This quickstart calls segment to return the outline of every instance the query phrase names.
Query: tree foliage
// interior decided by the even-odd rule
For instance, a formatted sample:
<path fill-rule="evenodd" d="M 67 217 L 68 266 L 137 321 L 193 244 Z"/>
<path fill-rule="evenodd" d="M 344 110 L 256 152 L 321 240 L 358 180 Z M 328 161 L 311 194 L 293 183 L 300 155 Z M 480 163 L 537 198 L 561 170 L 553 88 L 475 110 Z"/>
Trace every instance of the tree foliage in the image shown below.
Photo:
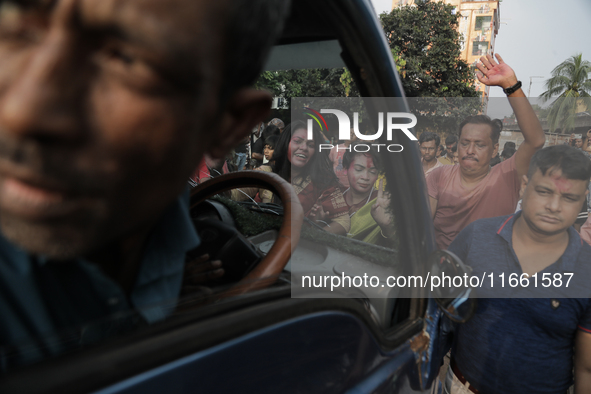
<path fill-rule="evenodd" d="M 407 97 L 431 98 L 436 97 L 445 99 L 415 100 L 420 127 L 446 134 L 456 131 L 458 123 L 466 116 L 478 113 L 482 107 L 478 92 L 474 88 L 474 74 L 469 65 L 460 59 L 460 36 L 457 31 L 458 23 L 458 16 L 452 14 L 453 7 L 439 2 L 423 1 L 415 7 L 402 7 L 380 16 L 405 93 Z M 349 71 L 343 67 L 334 69 L 320 69 L 269 71 L 264 72 L 256 83 L 256 87 L 270 90 L 274 96 L 287 99 L 289 105 L 291 97 L 359 97 L 359 92 Z M 458 100 L 458 97 L 473 99 Z"/>
<path fill-rule="evenodd" d="M 347 97 L 359 97 L 359 92 L 349 71 L 345 68 L 334 68 L 330 69 L 314 69 L 267 71 L 263 72 L 255 84 L 256 88 L 268 90 L 276 97 L 280 97 L 286 99 L 286 108 L 275 112 L 287 123 L 291 122 L 291 114 L 292 110 L 298 113 L 303 111 L 303 108 L 292 108 L 292 104 L 291 99 L 297 97 L 306 97 L 310 98 L 319 97 L 328 97 L 339 98 L 335 104 L 335 108 L 347 109 L 354 105 L 356 111 L 361 111 L 357 103 L 353 104 L 344 99 Z M 327 136 L 337 138 L 337 136 L 332 134 Z"/>
<path fill-rule="evenodd" d="M 350 77 L 347 86 L 340 80 L 345 73 L 345 68 L 335 68 L 331 69 L 310 69 L 296 70 L 266 71 L 261 74 L 255 85 L 256 88 L 265 89 L 271 92 L 274 96 L 289 99 L 293 97 L 335 97 L 358 96 L 359 94 Z"/>
<path fill-rule="evenodd" d="M 401 76 L 404 89 L 408 97 L 475 97 L 479 94 L 473 87 L 474 75 L 467 63 L 460 59 L 461 48 L 460 43 L 460 35 L 458 31 L 459 16 L 452 13 L 454 7 L 438 1 L 422 1 L 413 6 L 402 7 L 393 9 L 390 13 L 382 13 L 380 16 L 387 39 L 391 48 L 397 51 L 400 57 L 405 63 L 404 72 Z"/>
<path fill-rule="evenodd" d="M 429 130 L 444 135 L 455 133 L 460 122 L 467 116 L 477 114 L 483 107 L 478 93 L 473 86 L 475 78 L 473 71 L 467 63 L 460 59 L 461 49 L 458 30 L 459 16 L 453 14 L 454 7 L 438 1 L 417 1 L 415 6 L 407 6 L 393 9 L 390 13 L 382 13 L 380 17 L 388 42 L 393 52 L 398 54 L 399 62 L 404 62 L 404 67 L 400 75 L 407 98 L 417 98 L 409 100 L 411 111 L 417 115 L 419 131 Z"/>
<path fill-rule="evenodd" d="M 539 96 L 543 101 L 547 101 L 553 98 L 558 98 L 551 104 L 547 119 L 551 133 L 558 128 L 563 132 L 567 132 L 575 128 L 576 113 L 582 108 L 587 110 L 591 109 L 591 79 L 589 75 L 591 72 L 591 62 L 582 59 L 582 54 L 578 54 L 571 57 L 560 64 L 552 70 L 552 77 L 546 81 L 546 91 Z"/>

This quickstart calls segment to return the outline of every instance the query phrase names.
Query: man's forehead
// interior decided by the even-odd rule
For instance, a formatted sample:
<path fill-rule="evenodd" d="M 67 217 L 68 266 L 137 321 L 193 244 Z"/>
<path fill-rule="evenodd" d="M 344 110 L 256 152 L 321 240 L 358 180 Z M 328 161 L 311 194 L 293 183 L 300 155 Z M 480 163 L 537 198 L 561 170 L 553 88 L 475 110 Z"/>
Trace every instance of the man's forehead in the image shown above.
<path fill-rule="evenodd" d="M 216 26 L 222 25 L 220 7 L 211 5 L 218 2 L 200 0 L 78 0 L 79 12 L 82 23 L 91 27 L 116 29 L 128 38 L 147 44 L 175 50 L 196 50 L 212 39 L 212 30 Z M 219 28 L 213 34 L 221 32 Z"/>
<path fill-rule="evenodd" d="M 578 194 L 584 193 L 587 189 L 587 181 L 576 179 L 570 179 L 564 176 L 560 169 L 549 169 L 544 176 L 539 168 L 532 178 L 534 185 L 546 187 L 553 189 L 561 193 Z"/>
<path fill-rule="evenodd" d="M 460 139 L 464 139 L 485 138 L 487 137 L 492 140 L 491 136 L 492 132 L 492 128 L 486 124 L 480 124 L 468 123 L 461 129 Z"/>

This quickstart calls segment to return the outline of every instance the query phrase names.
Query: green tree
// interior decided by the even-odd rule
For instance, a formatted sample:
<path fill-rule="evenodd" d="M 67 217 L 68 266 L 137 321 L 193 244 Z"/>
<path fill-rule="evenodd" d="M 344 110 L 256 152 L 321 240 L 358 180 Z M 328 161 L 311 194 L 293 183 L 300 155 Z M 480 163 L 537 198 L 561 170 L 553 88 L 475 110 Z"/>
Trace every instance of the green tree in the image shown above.
<path fill-rule="evenodd" d="M 359 97 L 359 92 L 350 74 L 346 68 L 335 68 L 331 69 L 312 69 L 292 70 L 266 71 L 261 74 L 255 84 L 255 88 L 264 89 L 272 93 L 276 97 L 285 98 L 287 108 L 276 111 L 277 116 L 278 116 L 287 123 L 291 123 L 291 98 L 296 97 Z"/>
<path fill-rule="evenodd" d="M 276 111 L 276 114 L 287 124 L 292 121 L 291 116 L 292 109 L 300 113 L 300 109 L 291 107 L 291 98 L 298 97 L 328 97 L 337 98 L 335 104 L 337 108 L 347 109 L 353 104 L 357 112 L 361 110 L 357 103 L 352 104 L 346 100 L 346 97 L 359 97 L 359 92 L 357 87 L 354 82 L 350 73 L 346 68 L 333 68 L 329 69 L 310 69 L 292 70 L 266 71 L 261 74 L 255 84 L 255 88 L 264 89 L 272 93 L 276 97 L 280 97 L 286 99 L 286 104 L 287 108 Z M 328 135 L 328 137 L 338 137 L 334 135 Z"/>
<path fill-rule="evenodd" d="M 402 7 L 393 9 L 390 13 L 382 13 L 380 17 L 388 41 L 391 48 L 397 51 L 401 59 L 405 62 L 404 71 L 401 77 L 405 92 L 408 97 L 477 97 L 478 93 L 473 86 L 475 77 L 468 64 L 460 58 L 461 49 L 460 44 L 460 34 L 458 33 L 459 15 L 452 13 L 454 7 L 438 1 L 422 1 L 411 7 Z"/>
<path fill-rule="evenodd" d="M 457 126 L 465 116 L 477 114 L 482 107 L 478 92 L 473 87 L 475 79 L 473 71 L 467 63 L 459 59 L 460 53 L 460 36 L 457 30 L 459 16 L 452 14 L 453 7 L 439 2 L 423 1 L 415 7 L 404 7 L 380 16 L 392 53 L 399 74 L 407 97 L 430 98 L 425 100 L 410 100 L 411 109 L 419 120 L 419 128 L 446 133 L 457 132 Z M 274 71 L 264 72 L 256 83 L 256 87 L 270 90 L 274 96 L 285 98 L 289 104 L 292 97 L 359 97 L 359 92 L 353 81 L 351 73 L 345 68 L 319 69 Z M 286 112 L 284 121 L 290 117 Z M 346 106 L 344 100 L 342 106 Z"/>
<path fill-rule="evenodd" d="M 552 72 L 552 77 L 546 81 L 546 91 L 539 96 L 544 102 L 556 97 L 556 100 L 551 104 L 547 119 L 549 128 L 551 132 L 559 128 L 564 133 L 574 129 L 575 125 L 576 114 L 580 108 L 588 110 L 591 109 L 591 79 L 589 75 L 591 72 L 591 62 L 583 59 L 581 53 L 573 56 L 558 65 Z"/>
<path fill-rule="evenodd" d="M 416 98 L 409 100 L 411 111 L 417 115 L 419 131 L 434 131 L 444 135 L 457 132 L 457 126 L 467 116 L 477 114 L 483 106 L 474 85 L 475 77 L 474 72 L 466 62 L 460 59 L 461 49 L 458 30 L 459 15 L 453 13 L 454 7 L 438 1 L 419 1 L 413 6 L 395 8 L 389 13 L 382 13 L 380 17 L 389 45 L 398 56 L 397 63 L 404 62 L 404 70 L 399 74 L 407 97 Z"/>
<path fill-rule="evenodd" d="M 348 81 L 347 86 L 341 80 L 346 72 L 344 68 L 336 68 L 332 69 L 311 69 L 295 70 L 267 71 L 263 72 L 257 81 L 255 87 L 268 90 L 275 96 L 287 99 L 294 97 L 335 97 L 358 96 L 359 94 L 352 81 Z"/>

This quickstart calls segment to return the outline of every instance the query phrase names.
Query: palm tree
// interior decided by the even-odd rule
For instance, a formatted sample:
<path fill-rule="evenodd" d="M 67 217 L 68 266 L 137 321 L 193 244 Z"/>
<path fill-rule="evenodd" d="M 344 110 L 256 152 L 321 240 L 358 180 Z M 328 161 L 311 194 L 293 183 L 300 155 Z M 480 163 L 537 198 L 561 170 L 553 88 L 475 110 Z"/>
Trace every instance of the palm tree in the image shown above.
<path fill-rule="evenodd" d="M 560 64 L 552 71 L 552 77 L 546 81 L 546 91 L 539 96 L 543 102 L 547 101 L 552 98 L 558 97 L 552 104 L 547 119 L 551 133 L 558 128 L 562 128 L 562 132 L 566 132 L 574 128 L 575 118 L 578 108 L 585 107 L 591 111 L 591 79 L 589 75 L 591 72 L 591 62 L 582 59 L 582 53 L 570 57 Z"/>

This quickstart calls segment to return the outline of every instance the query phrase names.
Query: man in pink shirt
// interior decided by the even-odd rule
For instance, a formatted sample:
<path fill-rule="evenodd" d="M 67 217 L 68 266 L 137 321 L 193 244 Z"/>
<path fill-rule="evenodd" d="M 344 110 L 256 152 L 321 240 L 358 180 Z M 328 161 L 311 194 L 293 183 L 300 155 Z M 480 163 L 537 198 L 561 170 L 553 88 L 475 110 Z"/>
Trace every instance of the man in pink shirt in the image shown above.
<path fill-rule="evenodd" d="M 462 229 L 477 219 L 506 215 L 514 212 L 519 198 L 519 188 L 522 177 L 527 174 L 530 160 L 534 153 L 545 144 L 545 136 L 543 130 L 513 71 L 497 53 L 498 62 L 490 55 L 483 56 L 477 66 L 479 70 L 478 79 L 487 86 L 500 86 L 507 95 L 518 122 L 519 127 L 525 139 L 513 157 L 492 168 L 489 164 L 492 157 L 497 154 L 502 123 L 483 115 L 469 117 L 460 124 L 458 149 L 459 166 L 444 166 L 433 170 L 427 178 L 428 191 L 434 223 L 437 244 L 440 249 L 446 249 Z"/>

